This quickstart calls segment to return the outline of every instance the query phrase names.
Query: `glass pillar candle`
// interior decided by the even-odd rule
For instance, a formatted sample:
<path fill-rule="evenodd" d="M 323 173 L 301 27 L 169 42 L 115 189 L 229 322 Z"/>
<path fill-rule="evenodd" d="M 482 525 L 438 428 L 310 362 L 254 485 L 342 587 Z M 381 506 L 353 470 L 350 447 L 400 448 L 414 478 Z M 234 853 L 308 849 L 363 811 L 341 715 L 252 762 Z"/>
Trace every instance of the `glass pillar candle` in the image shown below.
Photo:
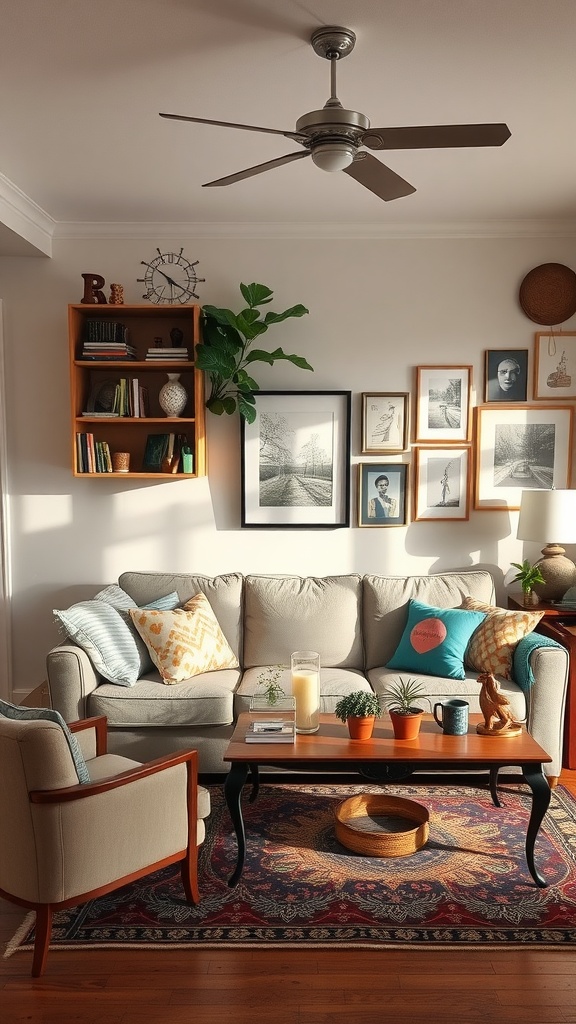
<path fill-rule="evenodd" d="M 319 728 L 320 692 L 320 657 L 317 652 L 309 651 L 292 652 L 291 662 L 292 694 L 296 702 L 296 732 L 306 734 L 315 733 Z"/>

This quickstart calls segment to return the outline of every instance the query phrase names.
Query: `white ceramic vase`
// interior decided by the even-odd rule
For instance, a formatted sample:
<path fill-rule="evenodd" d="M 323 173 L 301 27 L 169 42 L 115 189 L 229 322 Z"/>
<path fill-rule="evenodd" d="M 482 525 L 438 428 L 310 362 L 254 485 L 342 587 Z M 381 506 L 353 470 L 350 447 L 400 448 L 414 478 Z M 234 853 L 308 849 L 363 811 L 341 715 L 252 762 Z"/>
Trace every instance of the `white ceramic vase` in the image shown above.
<path fill-rule="evenodd" d="M 167 417 L 180 417 L 184 410 L 188 397 L 186 389 L 179 379 L 180 373 L 168 373 L 168 380 L 161 388 L 159 394 L 159 403 L 161 408 Z"/>

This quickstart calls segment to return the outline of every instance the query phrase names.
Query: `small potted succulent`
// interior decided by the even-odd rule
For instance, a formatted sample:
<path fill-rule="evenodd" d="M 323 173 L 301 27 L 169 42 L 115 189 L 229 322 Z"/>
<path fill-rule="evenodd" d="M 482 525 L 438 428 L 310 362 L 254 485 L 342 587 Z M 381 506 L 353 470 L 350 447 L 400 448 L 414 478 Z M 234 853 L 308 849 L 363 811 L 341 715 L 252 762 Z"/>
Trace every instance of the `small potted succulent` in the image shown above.
<path fill-rule="evenodd" d="M 538 603 L 539 599 L 533 590 L 534 584 L 543 584 L 546 582 L 537 563 L 533 565 L 526 559 L 521 563 L 511 563 L 518 571 L 513 580 L 520 583 L 523 593 L 523 603 L 525 607 L 529 607 Z"/>
<path fill-rule="evenodd" d="M 375 719 L 381 715 L 381 707 L 379 698 L 374 692 L 355 691 L 339 699 L 335 709 L 335 714 L 338 719 L 347 723 L 349 732 L 350 738 L 365 740 L 371 738 L 373 731 Z"/>
<path fill-rule="evenodd" d="M 424 709 L 417 703 L 424 699 L 430 706 L 430 698 L 425 692 L 421 683 L 415 679 L 405 679 L 400 678 L 398 682 L 392 684 L 382 696 L 382 701 L 389 712 L 396 739 L 414 739 L 418 736 Z"/>

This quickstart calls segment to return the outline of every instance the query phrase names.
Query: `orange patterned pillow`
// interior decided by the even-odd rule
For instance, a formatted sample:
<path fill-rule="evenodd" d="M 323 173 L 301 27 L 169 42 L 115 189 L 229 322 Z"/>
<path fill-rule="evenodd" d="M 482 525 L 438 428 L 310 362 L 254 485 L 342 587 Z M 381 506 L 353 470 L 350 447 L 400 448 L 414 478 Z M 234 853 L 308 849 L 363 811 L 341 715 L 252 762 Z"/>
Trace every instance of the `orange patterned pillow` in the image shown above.
<path fill-rule="evenodd" d="M 179 682 L 205 672 L 238 667 L 238 661 L 222 632 L 209 602 L 204 593 L 199 593 L 180 608 L 172 610 L 161 610 L 138 608 L 130 610 L 130 615 L 135 626 L 146 645 L 152 660 L 158 669 L 163 680 L 167 684 Z"/>
<path fill-rule="evenodd" d="M 512 660 L 515 647 L 522 638 L 533 631 L 543 616 L 544 611 L 510 611 L 486 604 L 470 597 L 465 597 L 460 607 L 469 610 L 483 611 L 487 616 L 473 634 L 467 649 L 465 659 L 467 667 L 483 672 L 490 672 L 507 679 L 512 678 Z"/>

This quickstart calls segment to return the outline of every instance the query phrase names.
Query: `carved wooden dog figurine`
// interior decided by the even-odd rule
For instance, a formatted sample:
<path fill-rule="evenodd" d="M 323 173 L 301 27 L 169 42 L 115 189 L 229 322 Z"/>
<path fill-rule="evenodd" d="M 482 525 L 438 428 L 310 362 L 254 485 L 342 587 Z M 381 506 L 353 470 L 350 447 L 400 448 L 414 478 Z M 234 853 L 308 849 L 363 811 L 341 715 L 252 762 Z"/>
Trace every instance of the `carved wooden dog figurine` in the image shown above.
<path fill-rule="evenodd" d="M 484 724 L 477 725 L 477 732 L 484 735 L 514 736 L 519 734 L 522 730 L 521 725 L 515 721 L 510 704 L 506 696 L 500 692 L 499 685 L 496 679 L 492 673 L 484 673 L 477 678 L 481 685 L 479 697 L 480 708 L 484 718 Z"/>

